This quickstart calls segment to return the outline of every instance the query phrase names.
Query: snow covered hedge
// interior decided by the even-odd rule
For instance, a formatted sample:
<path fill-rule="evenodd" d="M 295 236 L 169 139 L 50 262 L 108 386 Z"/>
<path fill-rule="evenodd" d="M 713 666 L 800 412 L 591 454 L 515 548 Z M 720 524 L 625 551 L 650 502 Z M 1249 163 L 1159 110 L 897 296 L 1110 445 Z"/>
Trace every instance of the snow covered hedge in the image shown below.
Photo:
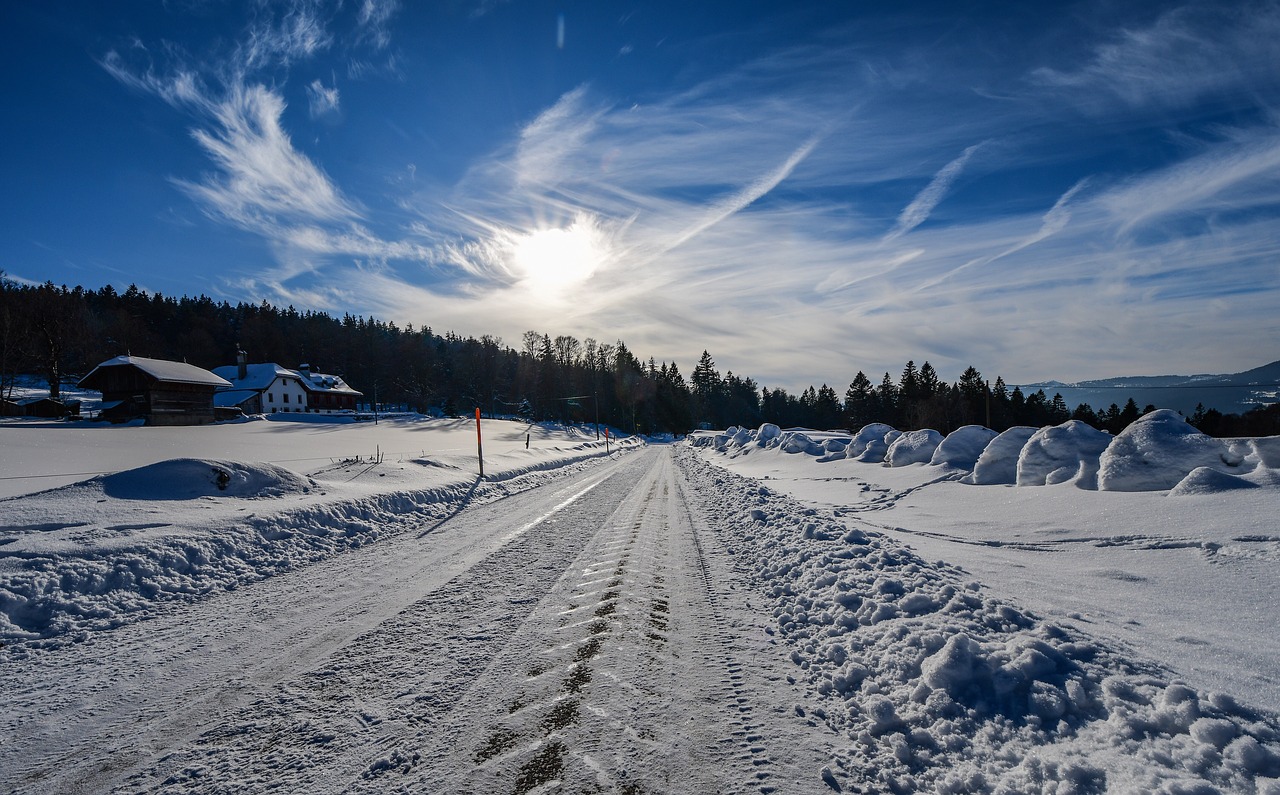
<path fill-rule="evenodd" d="M 964 426 L 945 437 L 931 429 L 902 432 L 881 423 L 868 424 L 854 434 L 820 433 L 803 429 L 782 429 L 768 422 L 756 430 L 733 427 L 720 434 L 696 434 L 689 437 L 690 444 L 735 456 L 771 449 L 818 456 L 822 462 L 844 459 L 893 467 L 925 464 L 965 472 L 961 482 L 976 485 L 1015 484 L 1023 487 L 1072 483 L 1081 488 L 1115 491 L 1167 490 L 1176 496 L 1251 487 L 1280 485 L 1280 437 L 1222 440 L 1203 435 L 1172 410 L 1159 410 L 1143 416 L 1116 437 L 1075 420 L 1044 428 L 1014 427 L 999 434 L 981 426 Z"/>

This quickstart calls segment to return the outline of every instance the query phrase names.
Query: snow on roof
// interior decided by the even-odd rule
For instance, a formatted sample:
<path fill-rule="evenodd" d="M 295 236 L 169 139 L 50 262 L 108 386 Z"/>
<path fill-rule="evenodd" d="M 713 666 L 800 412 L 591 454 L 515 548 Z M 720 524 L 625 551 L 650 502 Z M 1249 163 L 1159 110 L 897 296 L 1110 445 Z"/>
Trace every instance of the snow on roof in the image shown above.
<path fill-rule="evenodd" d="M 238 365 L 231 365 L 215 368 L 213 372 L 229 381 L 232 389 L 247 389 L 260 392 L 265 390 L 278 378 L 297 379 L 307 391 L 346 394 L 358 396 L 363 394 L 347 385 L 340 376 L 313 372 L 309 370 L 292 370 L 275 363 L 246 364 L 246 377 L 242 380 L 238 378 Z"/>
<path fill-rule="evenodd" d="M 296 372 L 283 367 L 275 363 L 246 364 L 246 376 L 243 380 L 238 378 L 238 365 L 232 365 L 217 367 L 212 372 L 227 380 L 229 388 L 259 391 L 266 390 L 277 378 L 296 379 L 301 380 L 301 376 Z"/>
<path fill-rule="evenodd" d="M 361 396 L 363 393 L 354 389 L 344 382 L 340 376 L 307 371 L 303 373 L 303 386 L 309 391 L 346 394 Z"/>
<path fill-rule="evenodd" d="M 232 389 L 230 390 L 220 390 L 214 393 L 214 405 L 218 407 L 235 407 L 259 394 L 256 390 L 248 389 Z"/>
<path fill-rule="evenodd" d="M 113 358 L 100 364 L 79 382 L 79 386 L 88 386 L 93 383 L 95 375 L 104 368 L 123 366 L 134 366 L 160 381 L 204 385 L 219 387 L 230 385 L 226 380 L 207 370 L 182 362 L 153 359 L 142 357 L 125 355 Z"/>

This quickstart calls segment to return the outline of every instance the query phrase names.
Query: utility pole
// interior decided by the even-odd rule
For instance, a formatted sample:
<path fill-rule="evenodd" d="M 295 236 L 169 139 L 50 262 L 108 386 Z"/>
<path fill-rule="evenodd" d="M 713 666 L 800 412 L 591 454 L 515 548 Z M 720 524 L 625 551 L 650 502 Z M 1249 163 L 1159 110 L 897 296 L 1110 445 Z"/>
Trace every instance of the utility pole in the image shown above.
<path fill-rule="evenodd" d="M 990 429 L 992 425 L 991 418 L 991 393 L 990 380 L 986 381 L 985 398 L 986 418 L 985 427 Z"/>

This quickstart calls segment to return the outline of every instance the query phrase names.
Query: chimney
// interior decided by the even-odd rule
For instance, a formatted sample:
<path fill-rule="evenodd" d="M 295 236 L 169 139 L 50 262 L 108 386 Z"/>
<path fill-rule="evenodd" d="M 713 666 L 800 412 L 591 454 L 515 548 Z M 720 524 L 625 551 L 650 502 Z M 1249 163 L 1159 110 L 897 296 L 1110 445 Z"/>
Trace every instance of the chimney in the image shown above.
<path fill-rule="evenodd" d="M 237 346 L 237 380 L 244 381 L 247 377 L 247 354 Z"/>
<path fill-rule="evenodd" d="M 299 365 L 299 371 L 304 379 L 310 380 L 310 365 L 307 363 L 303 363 Z"/>

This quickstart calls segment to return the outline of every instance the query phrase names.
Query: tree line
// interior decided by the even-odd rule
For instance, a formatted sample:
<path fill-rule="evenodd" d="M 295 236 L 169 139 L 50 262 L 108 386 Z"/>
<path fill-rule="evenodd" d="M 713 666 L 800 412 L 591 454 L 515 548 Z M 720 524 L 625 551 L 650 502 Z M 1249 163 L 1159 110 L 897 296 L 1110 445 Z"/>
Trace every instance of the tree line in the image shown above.
<path fill-rule="evenodd" d="M 207 369 L 235 363 L 237 350 L 244 349 L 252 362 L 275 362 L 291 368 L 307 362 L 313 371 L 337 374 L 372 400 L 451 415 L 480 407 L 485 413 L 570 422 L 596 422 L 642 433 L 682 433 L 698 427 L 756 426 L 767 421 L 786 427 L 854 430 L 876 421 L 904 429 L 930 427 L 945 433 L 967 424 L 982 424 L 999 431 L 1015 425 L 1042 426 L 1077 419 L 1116 434 L 1144 413 L 1133 400 L 1096 411 L 1085 403 L 1069 409 L 1060 394 L 1025 393 L 998 377 L 991 384 L 971 365 L 954 384 L 941 380 L 931 364 L 908 362 L 896 381 L 887 371 L 877 384 L 858 371 L 841 398 L 832 386 L 810 387 L 797 394 L 761 386 L 750 377 L 720 372 L 706 350 L 686 380 L 675 362 L 639 359 L 621 339 L 612 342 L 527 331 L 515 348 L 488 334 L 478 338 L 345 314 L 341 317 L 261 303 L 215 301 L 205 295 L 174 297 L 130 287 L 122 293 L 109 286 L 98 289 L 16 283 L 0 274 L 0 397 L 10 397 L 17 374 L 37 374 L 47 382 L 52 397 L 104 360 L 123 354 L 184 361 Z M 1273 406 L 1237 415 L 1202 409 L 1189 419 L 1205 432 L 1220 435 L 1272 435 L 1280 433 L 1280 411 Z"/>

